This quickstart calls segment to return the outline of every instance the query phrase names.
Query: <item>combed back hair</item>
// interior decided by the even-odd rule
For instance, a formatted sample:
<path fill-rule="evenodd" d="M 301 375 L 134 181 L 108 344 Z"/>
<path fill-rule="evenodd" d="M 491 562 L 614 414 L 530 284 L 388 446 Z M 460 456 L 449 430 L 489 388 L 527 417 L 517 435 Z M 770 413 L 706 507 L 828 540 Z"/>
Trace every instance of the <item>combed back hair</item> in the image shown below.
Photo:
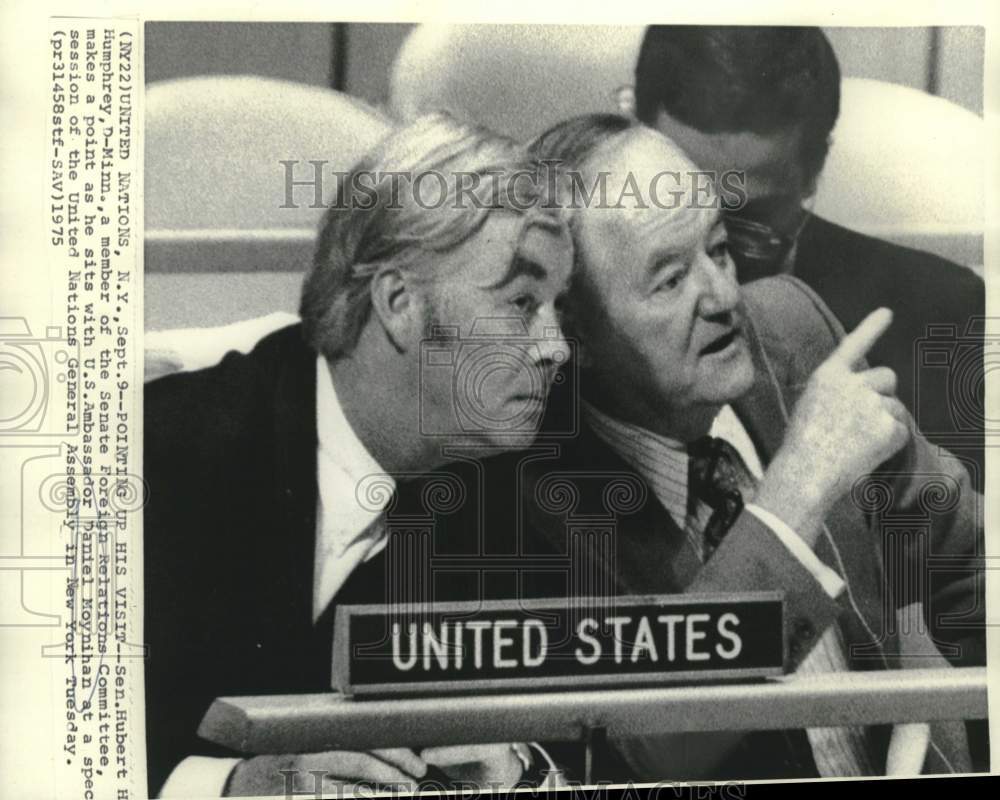
<path fill-rule="evenodd" d="M 568 183 L 578 180 L 585 184 L 595 168 L 591 160 L 606 147 L 620 145 L 623 138 L 644 129 L 638 123 L 624 116 L 606 113 L 592 113 L 577 116 L 558 123 L 535 138 L 528 146 L 529 154 L 538 162 L 557 165 L 566 177 Z M 576 295 L 585 276 L 583 248 L 579 244 L 579 215 L 575 213 L 577 209 L 576 195 L 571 192 L 566 220 L 573 235 L 574 244 L 573 253 L 574 264 L 571 290 L 566 297 L 564 319 L 565 331 L 578 335 Z"/>
<path fill-rule="evenodd" d="M 556 124 L 535 138 L 527 147 L 533 160 L 556 165 L 567 177 L 567 182 L 582 180 L 592 157 L 607 145 L 631 131 L 639 130 L 639 126 L 633 121 L 621 115 L 602 113 L 593 113 L 574 117 Z M 571 229 L 576 228 L 578 216 L 572 212 L 575 204 L 571 201 L 567 221 Z M 582 256 L 581 248 L 574 246 L 574 274 L 578 273 Z"/>
<path fill-rule="evenodd" d="M 600 148 L 623 133 L 635 127 L 635 123 L 620 114 L 594 113 L 573 117 L 556 124 L 535 138 L 528 146 L 530 155 L 537 161 L 556 162 L 567 172 L 579 171 Z"/>
<path fill-rule="evenodd" d="M 686 125 L 707 133 L 748 131 L 765 135 L 800 124 L 802 128 L 800 162 L 810 179 L 818 177 L 830 146 L 830 134 L 840 111 L 840 69 L 830 42 L 819 27 L 696 26 L 666 25 L 648 27 L 641 46 L 635 74 L 636 113 L 643 122 L 654 126 L 661 110 Z"/>
<path fill-rule="evenodd" d="M 304 283 L 300 308 L 306 342 L 330 360 L 350 354 L 371 314 L 371 281 L 381 267 L 389 263 L 416 281 L 435 280 L 434 255 L 451 251 L 480 230 L 490 214 L 499 210 L 524 214 L 526 224 L 538 224 L 556 229 L 563 224 L 559 203 L 546 196 L 546 182 L 516 178 L 528 174 L 535 177 L 538 166 L 522 145 L 478 126 L 459 122 L 442 111 L 422 117 L 394 132 L 361 160 L 339 185 L 336 197 L 324 216 L 311 270 Z"/>

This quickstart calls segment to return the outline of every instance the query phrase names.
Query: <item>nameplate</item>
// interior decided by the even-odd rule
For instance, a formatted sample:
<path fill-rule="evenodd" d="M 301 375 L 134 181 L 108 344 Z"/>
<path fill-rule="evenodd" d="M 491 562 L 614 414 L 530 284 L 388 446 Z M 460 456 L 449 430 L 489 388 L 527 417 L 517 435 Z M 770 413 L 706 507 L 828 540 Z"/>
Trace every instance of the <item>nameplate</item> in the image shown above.
<path fill-rule="evenodd" d="M 781 675 L 785 659 L 782 593 L 778 592 L 746 593 L 670 595 L 570 599 L 442 603 L 388 607 L 380 605 L 344 606 L 337 608 L 333 653 L 333 687 L 346 695 L 436 694 L 490 690 L 575 689 L 593 686 L 707 682 Z"/>

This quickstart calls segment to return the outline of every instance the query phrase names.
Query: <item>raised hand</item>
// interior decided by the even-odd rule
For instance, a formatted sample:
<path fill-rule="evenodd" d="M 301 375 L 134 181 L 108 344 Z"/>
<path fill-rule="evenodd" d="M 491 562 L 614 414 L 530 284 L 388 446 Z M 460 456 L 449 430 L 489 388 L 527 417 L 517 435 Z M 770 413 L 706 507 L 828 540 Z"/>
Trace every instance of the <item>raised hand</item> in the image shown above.
<path fill-rule="evenodd" d="M 871 472 L 903 447 L 909 438 L 908 412 L 895 396 L 896 376 L 888 367 L 863 368 L 863 358 L 892 322 L 892 311 L 881 307 L 870 314 L 842 340 L 836 350 L 814 371 L 793 411 L 784 441 L 762 481 L 755 502 L 778 516 L 813 545 L 823 517 L 833 503 L 851 489 L 857 479 Z"/>

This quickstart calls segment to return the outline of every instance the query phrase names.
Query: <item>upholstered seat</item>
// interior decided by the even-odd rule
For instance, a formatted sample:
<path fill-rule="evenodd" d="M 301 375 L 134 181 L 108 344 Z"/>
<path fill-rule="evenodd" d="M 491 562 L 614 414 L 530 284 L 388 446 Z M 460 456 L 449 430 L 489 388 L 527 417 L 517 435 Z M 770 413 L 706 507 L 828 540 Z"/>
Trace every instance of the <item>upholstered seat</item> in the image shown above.
<path fill-rule="evenodd" d="M 334 173 L 348 169 L 390 130 L 389 120 L 359 100 L 329 89 L 252 76 L 205 76 L 150 84 L 145 94 L 145 220 L 146 324 L 151 329 L 218 325 L 273 312 L 295 310 L 301 277 L 310 261 L 320 217 L 338 185 Z M 319 174 L 321 202 L 316 204 L 314 185 L 294 186 L 288 203 L 287 177 L 312 184 Z"/>
<path fill-rule="evenodd" d="M 970 265 L 982 264 L 984 122 L 979 116 L 943 99 L 918 90 L 880 81 L 847 77 L 843 80 L 841 114 L 816 200 L 816 213 L 848 228 L 931 251 Z M 404 120 L 436 108 L 445 108 L 517 138 L 528 139 L 561 120 L 580 113 L 618 110 L 617 94 L 631 83 L 644 28 L 611 26 L 417 25 L 403 45 L 393 67 L 390 108 Z"/>

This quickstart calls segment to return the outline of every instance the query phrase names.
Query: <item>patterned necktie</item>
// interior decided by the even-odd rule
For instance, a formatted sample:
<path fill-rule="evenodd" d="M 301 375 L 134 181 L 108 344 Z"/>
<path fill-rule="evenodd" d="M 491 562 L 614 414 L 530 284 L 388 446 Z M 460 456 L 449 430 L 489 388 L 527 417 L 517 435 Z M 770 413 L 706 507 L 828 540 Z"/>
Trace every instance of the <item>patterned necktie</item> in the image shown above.
<path fill-rule="evenodd" d="M 744 501 L 752 502 L 757 484 L 737 451 L 726 440 L 708 436 L 689 444 L 689 508 L 695 509 L 700 501 L 712 511 L 702 533 L 703 560 L 707 561 L 743 509 Z M 787 731 L 782 734 L 788 743 L 790 759 L 800 764 L 796 769 L 812 769 L 806 764 L 811 760 L 821 777 L 840 777 L 877 774 L 871 767 L 866 729 L 861 726 L 816 728 L 800 731 Z M 848 667 L 842 635 L 838 627 L 833 625 L 823 636 L 812 651 L 797 667 L 798 674 L 817 674 L 846 671 Z"/>
<path fill-rule="evenodd" d="M 689 463 L 689 506 L 701 501 L 712 509 L 712 513 L 703 531 L 703 556 L 706 561 L 719 545 L 727 532 L 743 509 L 744 499 L 740 488 L 747 483 L 741 474 L 742 464 L 739 455 L 729 443 L 716 437 L 704 436 L 688 445 Z"/>

